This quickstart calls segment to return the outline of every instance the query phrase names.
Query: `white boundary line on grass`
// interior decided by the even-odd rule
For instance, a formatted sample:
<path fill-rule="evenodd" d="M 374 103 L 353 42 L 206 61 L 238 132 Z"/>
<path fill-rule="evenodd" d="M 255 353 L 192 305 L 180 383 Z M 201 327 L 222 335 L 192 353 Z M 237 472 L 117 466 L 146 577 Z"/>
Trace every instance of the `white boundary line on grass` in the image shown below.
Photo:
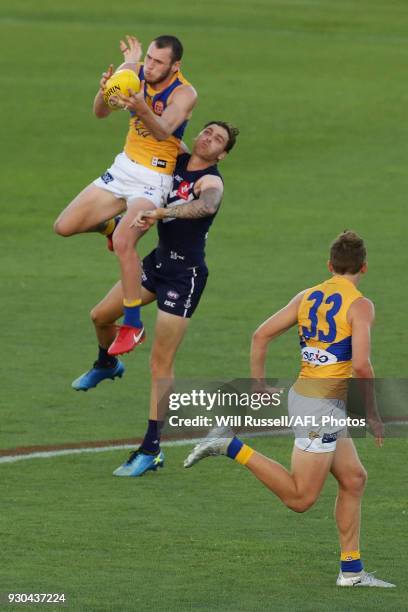
<path fill-rule="evenodd" d="M 41 451 L 24 454 L 11 455 L 0 457 L 0 464 L 14 463 L 19 461 L 32 459 L 45 458 L 78 454 L 108 452 L 118 450 L 134 449 L 136 444 L 125 444 L 123 445 L 111 445 L 96 447 L 86 447 L 70 449 L 65 449 L 49 451 Z M 293 431 L 290 429 L 283 429 L 278 431 L 245 433 L 239 436 L 242 438 L 272 437 L 287 435 Z M 162 441 L 161 446 L 166 447 L 185 446 L 197 444 L 205 438 L 196 438 L 194 439 L 186 439 L 167 441 Z M 393 421 L 389 424 L 398 425 L 407 425 L 407 421 Z"/>
<path fill-rule="evenodd" d="M 96 453 L 113 451 L 118 450 L 134 449 L 136 444 L 125 444 L 123 445 L 112 445 L 96 447 L 86 447 L 70 449 L 66 449 L 47 451 L 39 451 L 25 454 L 11 455 L 0 457 L 0 464 L 13 463 L 24 460 L 43 458 L 50 458 L 60 456 L 88 453 Z M 197 444 L 205 438 L 196 438 L 194 439 L 186 439 L 167 441 L 162 441 L 161 446 L 166 447 L 185 446 Z M 255 437 L 287 435 L 291 430 L 286 429 L 273 432 L 255 432 L 252 434 L 246 434 L 239 437 Z"/>

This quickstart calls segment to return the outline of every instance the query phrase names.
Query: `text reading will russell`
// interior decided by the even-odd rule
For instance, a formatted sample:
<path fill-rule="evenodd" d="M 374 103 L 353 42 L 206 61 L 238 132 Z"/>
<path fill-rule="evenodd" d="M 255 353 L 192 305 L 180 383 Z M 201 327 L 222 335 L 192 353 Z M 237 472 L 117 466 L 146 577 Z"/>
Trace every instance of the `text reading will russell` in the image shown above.
<path fill-rule="evenodd" d="M 319 419 L 314 415 L 298 416 L 293 416 L 285 415 L 273 418 L 259 418 L 248 415 L 244 415 L 216 416 L 212 417 L 200 415 L 191 418 L 181 417 L 177 415 L 170 415 L 168 422 L 171 427 L 223 427 L 227 426 L 232 427 L 283 427 L 287 428 L 294 427 L 323 427 L 327 426 L 340 428 L 349 427 L 366 427 L 366 419 L 361 419 L 348 417 L 340 418 L 336 418 L 332 416 L 324 416 Z"/>

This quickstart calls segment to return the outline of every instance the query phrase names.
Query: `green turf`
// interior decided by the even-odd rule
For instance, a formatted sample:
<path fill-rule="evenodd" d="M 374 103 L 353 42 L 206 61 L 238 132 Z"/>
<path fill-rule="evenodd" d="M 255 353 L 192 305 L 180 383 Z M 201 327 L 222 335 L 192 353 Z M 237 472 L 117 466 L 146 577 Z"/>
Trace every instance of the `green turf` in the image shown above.
<path fill-rule="evenodd" d="M 402 454 L 407 452 L 406 440 L 390 441 L 379 451 L 371 439 L 358 444 L 362 458 L 371 476 L 364 501 L 362 545 L 368 570 L 377 569 L 379 576 L 395 580 L 399 584 L 396 590 L 339 590 L 334 587 L 338 563 L 337 537 L 332 516 L 335 493 L 335 482 L 330 479 L 315 507 L 308 514 L 297 515 L 285 508 L 245 470 L 225 458 L 210 459 L 187 471 L 180 467 L 186 448 L 166 449 L 168 465 L 156 474 L 148 474 L 141 479 L 115 479 L 108 474 L 122 460 L 123 452 L 42 460 L 0 466 L 5 479 L 4 506 L 10 517 L 3 527 L 9 534 L 0 551 L 9 561 L 2 565 L 1 590 L 65 591 L 72 610 L 138 610 L 146 606 L 152 610 L 229 610 L 249 611 L 302 609 L 310 612 L 327 609 L 327 600 L 332 610 L 404 610 L 407 594 L 404 569 L 405 551 L 400 544 L 405 532 L 406 514 L 403 491 L 393 486 L 403 475 L 398 463 Z M 291 439 L 253 440 L 255 447 L 288 465 Z M 389 478 L 389 465 L 395 466 L 393 479 Z"/>
<path fill-rule="evenodd" d="M 406 208 L 407 178 L 406 66 L 408 51 L 408 6 L 404 0 L 256 0 L 141 2 L 126 1 L 106 7 L 93 0 L 2 0 L 0 8 L 1 68 L 3 81 L 2 154 L 1 260 L 2 376 L 0 448 L 135 436 L 143 434 L 149 392 L 148 359 L 150 340 L 126 359 L 126 378 L 81 395 L 72 391 L 69 383 L 93 363 L 95 344 L 88 312 L 118 278 L 118 265 L 98 235 L 63 239 L 52 234 L 52 221 L 75 194 L 106 168 L 123 143 L 127 123 L 120 113 L 100 122 L 92 117 L 91 104 L 102 70 L 112 61 L 119 64 L 118 41 L 126 33 L 138 34 L 145 45 L 156 35 L 167 32 L 179 35 L 186 47 L 184 72 L 199 91 L 200 101 L 186 134 L 188 144 L 203 122 L 215 117 L 231 121 L 241 128 L 240 142 L 223 165 L 226 190 L 222 209 L 208 240 L 210 276 L 207 290 L 177 359 L 177 373 L 183 378 L 247 377 L 250 335 L 257 324 L 301 289 L 324 278 L 327 247 L 333 236 L 346 227 L 358 230 L 367 240 L 370 270 L 361 287 L 375 302 L 378 316 L 373 339 L 373 361 L 378 377 L 407 377 L 407 343 L 404 339 L 407 290 Z M 206 609 L 210 610 L 297 609 L 337 608 L 331 584 L 337 553 L 332 521 L 326 521 L 331 544 L 316 545 L 316 510 L 304 517 L 293 517 L 236 470 L 214 470 L 214 479 L 249 516 L 227 522 L 224 518 L 235 514 L 227 497 L 204 494 L 200 476 L 180 473 L 173 462 L 157 487 L 150 478 L 142 483 L 113 483 L 108 474 L 121 457 L 108 455 L 0 466 L 7 483 L 6 547 L 17 552 L 5 570 L 21 582 L 54 579 L 63 586 L 66 566 L 78 567 L 66 586 L 76 598 L 75 607 L 90 609 L 139 609 L 137 598 L 155 569 L 161 577 L 156 579 L 157 609 Z M 392 462 L 373 460 L 374 469 L 385 470 L 372 478 L 378 487 L 374 509 L 365 503 L 369 527 L 365 545 L 372 565 L 397 580 L 400 536 L 400 475 L 393 467 L 404 460 L 402 442 L 392 441 Z M 298 367 L 296 332 L 279 339 L 269 353 L 269 376 L 294 377 Z M 398 594 L 361 593 L 343 595 L 338 610 L 361 607 L 402 609 Z M 155 552 L 144 571 L 141 591 L 135 589 L 137 570 L 131 560 L 147 547 L 147 535 L 135 517 L 154 532 Z M 271 507 L 278 515 L 274 535 L 282 539 L 278 560 L 271 558 L 266 526 L 273 524 Z M 150 305 L 144 317 L 151 338 L 156 310 Z M 375 519 L 381 499 L 392 528 Z M 142 251 L 146 254 L 156 238 L 152 234 L 143 239 Z M 121 604 L 115 608 L 114 594 L 119 581 Z M 50 539 L 54 532 L 60 545 L 53 550 Z M 166 570 L 154 564 L 161 552 Z M 181 522 L 167 520 L 174 511 Z M 238 567 L 243 575 L 238 581 L 234 573 Z"/>

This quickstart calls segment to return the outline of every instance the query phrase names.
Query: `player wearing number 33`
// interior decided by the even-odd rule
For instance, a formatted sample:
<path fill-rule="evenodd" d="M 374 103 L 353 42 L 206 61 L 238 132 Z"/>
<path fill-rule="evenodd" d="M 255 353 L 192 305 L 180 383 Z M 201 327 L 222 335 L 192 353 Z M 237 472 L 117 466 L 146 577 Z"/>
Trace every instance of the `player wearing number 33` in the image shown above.
<path fill-rule="evenodd" d="M 339 483 L 335 514 L 341 549 L 341 565 L 337 586 L 358 586 L 391 587 L 396 586 L 383 581 L 364 571 L 360 556 L 359 543 L 361 502 L 365 485 L 366 475 L 352 440 L 338 423 L 345 414 L 345 397 L 347 381 L 353 374 L 362 381 L 368 419 L 379 446 L 382 445 L 383 427 L 377 411 L 372 386 L 374 374 L 370 359 L 370 331 L 374 318 L 374 306 L 356 287 L 367 268 L 364 241 L 355 232 L 345 231 L 331 244 L 329 266 L 332 277 L 320 284 L 297 294 L 287 305 L 264 322 L 254 333 L 251 349 L 251 377 L 256 380 L 257 390 L 265 389 L 265 365 L 268 343 L 294 326 L 298 325 L 301 351 L 301 369 L 299 377 L 289 392 L 288 405 L 289 413 L 295 416 L 307 417 L 322 425 L 306 428 L 307 419 L 303 419 L 302 427 L 295 429 L 295 440 L 290 473 L 283 466 L 252 449 L 235 436 L 218 438 L 209 436 L 192 451 L 183 465 L 190 467 L 203 458 L 214 455 L 225 455 L 244 465 L 289 508 L 297 512 L 305 512 L 315 503 L 330 471 Z M 324 428 L 323 415 L 335 417 L 334 424 Z"/>

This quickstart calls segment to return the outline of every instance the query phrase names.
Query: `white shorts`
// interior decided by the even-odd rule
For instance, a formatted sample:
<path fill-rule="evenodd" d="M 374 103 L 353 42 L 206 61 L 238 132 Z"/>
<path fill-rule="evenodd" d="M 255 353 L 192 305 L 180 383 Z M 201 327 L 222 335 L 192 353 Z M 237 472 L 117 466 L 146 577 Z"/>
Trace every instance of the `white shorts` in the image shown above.
<path fill-rule="evenodd" d="M 172 185 L 173 176 L 157 172 L 131 160 L 124 152 L 120 152 L 116 157 L 112 165 L 102 176 L 95 180 L 93 184 L 112 193 L 118 198 L 123 198 L 128 202 L 137 198 L 148 198 L 158 208 L 165 204 Z"/>
<path fill-rule="evenodd" d="M 305 451 L 317 453 L 333 452 L 336 448 L 336 443 L 337 439 L 346 435 L 347 429 L 344 422 L 346 418 L 346 410 L 345 401 L 338 399 L 308 397 L 298 394 L 292 387 L 289 392 L 288 399 L 288 405 L 289 417 L 297 418 L 297 423 L 292 427 L 295 435 L 295 446 L 300 449 Z"/>

